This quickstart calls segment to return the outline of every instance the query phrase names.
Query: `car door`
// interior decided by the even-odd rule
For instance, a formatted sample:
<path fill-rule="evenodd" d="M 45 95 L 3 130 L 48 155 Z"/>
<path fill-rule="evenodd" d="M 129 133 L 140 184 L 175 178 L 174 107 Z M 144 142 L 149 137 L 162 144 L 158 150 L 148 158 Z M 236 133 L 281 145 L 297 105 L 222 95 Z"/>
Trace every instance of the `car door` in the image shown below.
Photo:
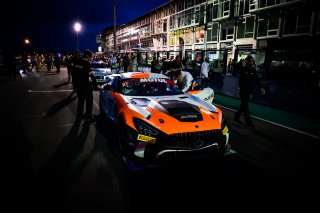
<path fill-rule="evenodd" d="M 104 84 L 104 88 L 103 92 L 100 93 L 99 102 L 100 111 L 102 112 L 109 117 L 112 121 L 113 122 L 115 122 L 115 102 L 113 94 L 116 92 L 115 82 L 116 80 L 117 79 L 112 76 L 110 76 L 106 78 L 106 83 Z"/>

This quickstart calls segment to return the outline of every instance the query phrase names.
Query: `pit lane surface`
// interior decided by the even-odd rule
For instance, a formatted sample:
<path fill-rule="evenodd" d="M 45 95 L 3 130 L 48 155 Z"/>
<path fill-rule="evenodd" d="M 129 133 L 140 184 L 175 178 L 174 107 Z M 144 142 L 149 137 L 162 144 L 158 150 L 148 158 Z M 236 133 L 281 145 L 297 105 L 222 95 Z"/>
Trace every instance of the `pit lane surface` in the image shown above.
<path fill-rule="evenodd" d="M 76 95 L 72 93 L 71 85 L 68 81 L 65 68 L 58 74 L 41 69 L 39 73 L 28 73 L 16 81 L 8 81 L 5 76 L 0 76 L 1 118 L 0 130 L 2 143 L 1 152 L 1 186 L 4 197 L 1 201 L 1 206 L 9 208 L 13 211 L 18 210 L 40 212 L 165 212 L 169 211 L 218 212 L 233 212 L 237 211 L 254 212 L 320 212 L 319 203 L 319 157 L 318 152 L 320 144 L 319 139 L 269 123 L 254 119 L 255 129 L 248 129 L 232 121 L 233 110 L 223 109 L 225 115 L 230 121 L 232 152 L 222 158 L 192 164 L 156 167 L 133 171 L 125 162 L 115 147 L 113 131 L 106 126 L 97 126 L 97 123 L 86 124 L 82 121 L 75 123 Z M 94 112 L 97 113 L 98 93 L 95 91 L 95 101 Z"/>

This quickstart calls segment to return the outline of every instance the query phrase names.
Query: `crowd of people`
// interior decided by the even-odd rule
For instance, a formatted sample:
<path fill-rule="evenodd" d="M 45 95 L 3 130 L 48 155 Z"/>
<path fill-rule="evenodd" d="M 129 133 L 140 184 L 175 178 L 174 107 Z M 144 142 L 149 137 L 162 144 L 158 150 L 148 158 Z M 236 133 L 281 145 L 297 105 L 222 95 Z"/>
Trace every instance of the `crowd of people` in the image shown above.
<path fill-rule="evenodd" d="M 136 56 L 132 56 L 127 54 L 121 55 L 116 53 L 108 57 L 102 54 L 95 54 L 88 50 L 84 51 L 83 54 L 78 50 L 71 54 L 48 53 L 42 54 L 34 52 L 28 54 L 24 52 L 20 54 L 15 54 L 7 49 L 2 52 L 2 62 L 8 74 L 10 80 L 16 80 L 21 71 L 23 73 L 34 72 L 39 72 L 40 68 L 45 67 L 46 71 L 50 71 L 54 68 L 55 73 L 60 74 L 61 65 L 66 66 L 68 73 L 68 82 L 72 83 L 74 91 L 78 95 L 77 118 L 83 118 L 88 121 L 92 120 L 93 94 L 93 86 L 100 89 L 93 75 L 90 63 L 94 61 L 101 62 L 114 69 L 114 73 L 138 71 L 138 65 Z M 188 71 L 184 60 L 179 54 L 175 58 L 163 59 L 160 64 L 154 57 L 151 63 L 151 73 L 161 73 L 167 76 L 174 81 L 181 91 L 186 92 L 191 89 L 194 78 L 203 78 L 203 87 L 207 87 L 211 79 L 209 73 L 210 68 L 209 63 L 209 59 L 205 58 L 203 61 L 199 60 L 195 60 L 194 66 L 192 71 Z M 247 126 L 252 127 L 253 125 L 250 119 L 248 104 L 250 95 L 252 91 L 254 81 L 261 89 L 262 94 L 266 93 L 259 81 L 254 64 L 254 60 L 252 56 L 248 56 L 239 67 L 240 74 L 239 79 L 239 91 L 241 103 L 238 110 L 235 115 L 234 120 L 240 123 L 240 116 L 243 114 Z M 84 106 L 86 106 L 84 115 Z"/>

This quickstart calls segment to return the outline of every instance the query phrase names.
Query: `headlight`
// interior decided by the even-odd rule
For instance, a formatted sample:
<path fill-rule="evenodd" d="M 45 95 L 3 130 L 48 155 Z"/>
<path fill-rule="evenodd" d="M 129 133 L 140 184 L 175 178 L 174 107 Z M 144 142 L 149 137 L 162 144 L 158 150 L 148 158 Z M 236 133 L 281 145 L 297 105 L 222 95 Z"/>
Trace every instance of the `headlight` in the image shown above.
<path fill-rule="evenodd" d="M 157 136 L 159 133 L 159 131 L 150 125 L 145 122 L 139 119 L 135 118 L 133 119 L 135 126 L 139 132 L 139 133 L 150 136 Z"/>

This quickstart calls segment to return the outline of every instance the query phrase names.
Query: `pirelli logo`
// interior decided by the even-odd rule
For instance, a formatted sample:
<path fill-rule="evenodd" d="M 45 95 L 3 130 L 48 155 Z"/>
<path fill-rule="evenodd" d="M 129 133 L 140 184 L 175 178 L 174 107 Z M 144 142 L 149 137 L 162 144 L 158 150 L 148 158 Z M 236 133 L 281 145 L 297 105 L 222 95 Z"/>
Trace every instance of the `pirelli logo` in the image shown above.
<path fill-rule="evenodd" d="M 154 138 L 149 136 L 138 134 L 137 139 L 137 140 L 142 141 L 148 143 L 155 143 L 156 142 L 156 138 Z"/>
<path fill-rule="evenodd" d="M 225 126 L 222 131 L 222 134 L 225 135 L 229 132 L 229 130 L 227 126 Z"/>

